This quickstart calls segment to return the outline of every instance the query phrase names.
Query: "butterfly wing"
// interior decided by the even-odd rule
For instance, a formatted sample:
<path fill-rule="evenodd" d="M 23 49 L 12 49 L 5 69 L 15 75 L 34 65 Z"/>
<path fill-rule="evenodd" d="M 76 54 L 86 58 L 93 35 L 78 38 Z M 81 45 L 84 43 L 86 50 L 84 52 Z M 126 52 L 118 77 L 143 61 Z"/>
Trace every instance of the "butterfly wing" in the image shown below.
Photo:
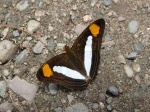
<path fill-rule="evenodd" d="M 79 73 L 77 73 L 75 68 L 72 62 L 70 62 L 68 56 L 67 57 L 66 53 L 65 53 L 58 55 L 49 60 L 44 64 L 41 67 L 38 71 L 37 74 L 37 78 L 41 81 L 47 83 L 55 83 L 59 85 L 61 85 L 68 88 L 75 89 L 81 89 L 85 88 L 88 82 L 86 82 L 85 78 Z M 73 77 L 70 77 L 71 76 Z"/>
<path fill-rule="evenodd" d="M 97 20 L 88 26 L 79 36 L 74 43 L 71 49 L 74 51 L 77 56 L 78 57 L 83 61 L 85 68 L 87 72 L 87 76 L 88 75 L 92 78 L 94 78 L 96 76 L 99 64 L 100 56 L 100 52 L 102 40 L 102 38 L 104 31 L 105 27 L 105 23 L 104 19 L 99 19 Z"/>

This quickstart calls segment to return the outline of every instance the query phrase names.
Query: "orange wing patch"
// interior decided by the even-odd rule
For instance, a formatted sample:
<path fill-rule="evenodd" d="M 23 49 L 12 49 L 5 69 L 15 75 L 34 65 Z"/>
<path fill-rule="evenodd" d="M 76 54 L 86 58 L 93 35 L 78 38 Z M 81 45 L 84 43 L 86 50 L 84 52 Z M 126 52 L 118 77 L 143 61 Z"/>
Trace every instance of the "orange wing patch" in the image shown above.
<path fill-rule="evenodd" d="M 97 37 L 98 33 L 99 35 L 100 27 L 98 25 L 94 24 L 92 24 L 89 28 L 91 32 L 94 37 Z"/>
<path fill-rule="evenodd" d="M 44 64 L 44 66 L 42 68 L 43 74 L 45 77 L 49 77 L 53 75 L 53 73 L 49 65 L 48 64 Z"/>

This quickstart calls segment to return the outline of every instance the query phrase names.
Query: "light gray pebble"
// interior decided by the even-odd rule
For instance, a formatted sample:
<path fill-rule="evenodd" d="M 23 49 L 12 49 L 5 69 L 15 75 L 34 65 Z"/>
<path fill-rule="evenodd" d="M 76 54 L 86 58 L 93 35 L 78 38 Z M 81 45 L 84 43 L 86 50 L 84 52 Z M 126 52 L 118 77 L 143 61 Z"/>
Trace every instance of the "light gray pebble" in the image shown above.
<path fill-rule="evenodd" d="M 104 4 L 106 7 L 110 6 L 111 0 L 104 0 Z"/>
<path fill-rule="evenodd" d="M 118 19 L 119 22 L 121 22 L 125 20 L 126 18 L 122 16 L 119 16 Z"/>
<path fill-rule="evenodd" d="M 137 56 L 137 53 L 135 52 L 130 53 L 127 57 L 127 59 L 135 60 Z"/>
<path fill-rule="evenodd" d="M 85 104 L 81 103 L 77 103 L 77 104 L 70 106 L 65 109 L 65 112 L 89 112 L 88 108 Z"/>
<path fill-rule="evenodd" d="M 5 69 L 3 71 L 3 75 L 6 76 L 10 75 L 9 74 L 9 70 Z"/>
<path fill-rule="evenodd" d="M 132 66 L 134 71 L 139 72 L 141 71 L 141 68 L 139 64 L 137 63 L 133 63 L 133 65 Z"/>
<path fill-rule="evenodd" d="M 71 95 L 67 95 L 67 97 L 70 104 L 73 100 L 75 98 Z"/>
<path fill-rule="evenodd" d="M 144 46 L 142 44 L 138 43 L 136 44 L 134 44 L 134 49 L 137 53 L 141 53 L 144 49 Z"/>
<path fill-rule="evenodd" d="M 17 3 L 16 7 L 19 11 L 23 11 L 24 10 L 29 6 L 28 1 L 29 0 L 22 0 L 18 3 Z"/>
<path fill-rule="evenodd" d="M 48 44 L 47 45 L 50 50 L 54 50 L 54 45 L 55 47 L 54 42 L 54 38 L 51 38 L 47 40 Z"/>
<path fill-rule="evenodd" d="M 134 34 L 134 32 L 135 34 L 138 29 L 139 27 L 139 22 L 135 20 L 132 20 L 128 25 L 129 32 Z"/>
<path fill-rule="evenodd" d="M 112 111 L 112 105 L 107 105 L 107 109 L 108 111 Z"/>
<path fill-rule="evenodd" d="M 13 31 L 13 35 L 14 37 L 18 37 L 20 35 L 18 30 L 14 30 L 16 31 Z"/>
<path fill-rule="evenodd" d="M 62 108 L 61 107 L 55 108 L 54 112 L 55 111 L 56 112 L 63 112 Z"/>
<path fill-rule="evenodd" d="M 118 89 L 114 86 L 110 86 L 107 91 L 110 95 L 117 96 L 119 95 L 119 93 Z"/>
<path fill-rule="evenodd" d="M 6 101 L 7 102 L 2 103 L 1 101 L 0 107 L 0 111 L 3 112 L 13 112 L 14 106 Z"/>
<path fill-rule="evenodd" d="M 17 46 L 10 41 L 8 40 L 4 40 L 0 42 L 0 52 L 1 50 L 0 55 L 0 64 L 4 63 L 8 61 L 14 57 L 16 52 L 17 52 L 18 48 Z"/>
<path fill-rule="evenodd" d="M 95 109 L 96 109 L 100 106 L 99 105 L 98 103 L 93 103 L 93 104 L 92 108 Z"/>
<path fill-rule="evenodd" d="M 129 65 L 124 65 L 124 69 L 128 77 L 131 78 L 134 74 L 133 70 L 132 69 Z"/>
<path fill-rule="evenodd" d="M 113 0 L 114 3 L 117 4 L 119 0 Z"/>
<path fill-rule="evenodd" d="M 15 62 L 18 63 L 23 63 L 25 58 L 28 56 L 28 51 L 29 50 L 25 49 L 24 50 L 20 52 L 18 56 L 15 58 Z"/>
<path fill-rule="evenodd" d="M 109 105 L 110 104 L 112 103 L 112 97 L 108 97 L 106 101 Z"/>
<path fill-rule="evenodd" d="M 118 62 L 122 64 L 126 64 L 126 61 L 123 55 L 120 54 L 117 59 L 118 59 Z"/>
<path fill-rule="evenodd" d="M 52 83 L 50 85 L 49 83 L 48 89 L 49 87 L 49 92 L 53 95 L 57 94 L 58 88 L 56 84 Z"/>
<path fill-rule="evenodd" d="M 143 112 L 139 109 L 134 109 L 134 112 Z"/>
<path fill-rule="evenodd" d="M 6 93 L 6 82 L 4 81 L 0 81 L 0 96 L 4 98 L 4 97 Z"/>
<path fill-rule="evenodd" d="M 35 20 L 30 20 L 27 24 L 27 31 L 32 34 L 33 32 L 37 30 L 40 26 L 40 22 L 39 22 Z"/>
<path fill-rule="evenodd" d="M 99 96 L 100 97 L 100 101 L 105 101 L 106 99 L 106 97 L 104 93 L 100 93 Z"/>

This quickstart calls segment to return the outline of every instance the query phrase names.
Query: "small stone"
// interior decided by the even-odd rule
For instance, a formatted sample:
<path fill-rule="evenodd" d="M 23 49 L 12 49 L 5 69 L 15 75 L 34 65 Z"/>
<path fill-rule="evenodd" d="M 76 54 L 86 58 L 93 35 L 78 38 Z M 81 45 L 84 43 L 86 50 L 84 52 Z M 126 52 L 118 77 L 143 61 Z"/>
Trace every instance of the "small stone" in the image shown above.
<path fill-rule="evenodd" d="M 27 31 L 31 34 L 39 28 L 40 24 L 41 23 L 35 20 L 30 20 L 27 24 Z"/>
<path fill-rule="evenodd" d="M 107 109 L 108 111 L 112 111 L 112 105 L 108 104 L 110 105 L 107 105 Z"/>
<path fill-rule="evenodd" d="M 54 42 L 54 38 L 51 38 L 47 40 L 47 45 L 48 49 L 53 50 L 54 50 L 54 45 L 55 47 Z"/>
<path fill-rule="evenodd" d="M 17 2 L 16 8 L 20 11 L 22 11 L 26 9 L 29 5 L 27 0 L 21 0 L 18 4 Z"/>
<path fill-rule="evenodd" d="M 55 29 L 50 25 L 49 24 L 48 31 L 53 31 Z"/>
<path fill-rule="evenodd" d="M 49 90 L 52 95 L 56 95 L 58 90 L 58 88 L 56 84 L 55 83 L 51 83 L 50 85 L 49 83 Z"/>
<path fill-rule="evenodd" d="M 138 75 L 134 77 L 136 78 L 135 79 L 138 84 L 141 84 L 141 79 Z"/>
<path fill-rule="evenodd" d="M 109 0 L 104 0 L 104 4 L 106 7 L 110 6 L 111 1 Z"/>
<path fill-rule="evenodd" d="M 77 5 L 73 5 L 72 8 L 74 11 L 77 10 Z"/>
<path fill-rule="evenodd" d="M 132 77 L 133 76 L 133 72 L 132 68 L 127 65 L 124 65 L 124 68 L 126 73 L 128 77 Z"/>
<path fill-rule="evenodd" d="M 1 35 L 3 36 L 3 40 L 7 35 L 9 30 L 9 28 L 5 28 L 1 33 Z"/>
<path fill-rule="evenodd" d="M 120 54 L 117 59 L 118 59 L 118 62 L 122 64 L 126 64 L 126 61 L 123 55 Z"/>
<path fill-rule="evenodd" d="M 1 50 L 0 55 L 0 62 L 1 64 L 6 62 L 13 58 L 14 57 L 16 52 L 17 52 L 18 48 L 17 46 L 10 41 L 8 40 L 4 40 L 0 42 L 0 52 Z"/>
<path fill-rule="evenodd" d="M 38 8 L 35 12 L 35 16 L 40 17 L 45 15 L 46 11 L 44 10 L 39 9 L 41 10 L 39 10 Z"/>
<path fill-rule="evenodd" d="M 86 97 L 86 92 L 80 92 L 82 93 L 78 96 L 83 99 Z"/>
<path fill-rule="evenodd" d="M 105 106 L 103 102 L 98 103 L 100 104 L 100 108 L 103 109 L 105 108 Z"/>
<path fill-rule="evenodd" d="M 71 95 L 67 95 L 67 97 L 70 104 L 73 100 L 75 98 Z"/>
<path fill-rule="evenodd" d="M 9 70 L 5 69 L 3 71 L 3 75 L 7 77 L 9 74 Z"/>
<path fill-rule="evenodd" d="M 95 109 L 96 109 L 100 106 L 99 105 L 98 103 L 93 103 L 93 104 L 92 108 Z"/>
<path fill-rule="evenodd" d="M 89 15 L 85 15 L 83 18 L 84 23 L 85 22 L 88 22 L 92 21 L 92 17 Z"/>
<path fill-rule="evenodd" d="M 4 98 L 6 93 L 6 82 L 4 81 L 0 81 L 0 96 Z"/>
<path fill-rule="evenodd" d="M 0 112 L 13 112 L 14 107 L 13 106 L 13 105 L 7 102 L 3 102 L 5 103 L 1 103 L 0 106 Z"/>
<path fill-rule="evenodd" d="M 137 63 L 133 63 L 133 70 L 137 72 L 140 72 L 141 70 L 141 68 L 139 64 Z"/>
<path fill-rule="evenodd" d="M 98 0 L 91 0 L 91 5 L 92 7 L 96 5 L 94 4 L 96 4 Z"/>
<path fill-rule="evenodd" d="M 118 96 L 119 94 L 119 93 L 118 89 L 114 86 L 110 86 L 107 90 L 107 92 L 106 93 L 113 96 Z"/>
<path fill-rule="evenodd" d="M 119 16 L 118 19 L 119 22 L 121 22 L 125 20 L 126 18 L 122 16 Z"/>
<path fill-rule="evenodd" d="M 136 44 L 134 44 L 134 49 L 137 53 L 141 53 L 144 49 L 144 46 L 142 44 L 138 43 Z"/>
<path fill-rule="evenodd" d="M 67 44 L 63 43 L 58 43 L 56 47 L 57 47 L 57 49 L 63 50 L 65 45 Z"/>
<path fill-rule="evenodd" d="M 108 97 L 106 101 L 109 105 L 110 104 L 112 103 L 112 97 Z"/>
<path fill-rule="evenodd" d="M 134 34 L 135 32 L 136 34 L 136 30 L 137 31 L 139 27 L 139 23 L 137 21 L 133 20 L 128 24 L 128 26 L 129 32 Z"/>
<path fill-rule="evenodd" d="M 20 52 L 20 53 L 15 59 L 16 64 L 17 63 L 21 63 L 20 64 L 24 62 L 25 61 L 25 57 L 26 59 L 28 55 L 28 51 L 29 50 L 25 49 L 24 50 Z"/>
<path fill-rule="evenodd" d="M 63 112 L 62 108 L 61 107 L 55 108 L 54 112 L 55 111 L 56 112 Z"/>
<path fill-rule="evenodd" d="M 105 101 L 106 99 L 106 97 L 104 93 L 100 93 L 99 96 L 100 97 L 100 101 Z"/>
<path fill-rule="evenodd" d="M 18 30 L 14 30 L 16 31 L 13 31 L 13 35 L 14 37 L 18 37 L 20 35 Z"/>
<path fill-rule="evenodd" d="M 134 112 L 143 112 L 139 109 L 134 109 Z"/>
<path fill-rule="evenodd" d="M 117 4 L 119 0 L 113 0 L 114 3 Z"/>
<path fill-rule="evenodd" d="M 127 59 L 135 60 L 137 56 L 137 53 L 135 52 L 130 53 L 127 57 Z"/>
<path fill-rule="evenodd" d="M 85 104 L 81 103 L 77 103 L 77 104 L 70 106 L 65 109 L 65 112 L 89 112 L 88 108 Z"/>
<path fill-rule="evenodd" d="M 79 35 L 83 32 L 86 27 L 85 25 L 79 24 L 75 27 L 75 32 L 78 36 Z"/>

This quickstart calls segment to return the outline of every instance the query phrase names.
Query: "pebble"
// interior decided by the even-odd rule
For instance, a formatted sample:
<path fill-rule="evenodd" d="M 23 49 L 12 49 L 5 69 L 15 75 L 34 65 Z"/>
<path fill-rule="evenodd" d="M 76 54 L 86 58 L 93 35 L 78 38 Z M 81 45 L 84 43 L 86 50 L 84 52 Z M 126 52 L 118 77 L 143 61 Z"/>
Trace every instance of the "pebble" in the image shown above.
<path fill-rule="evenodd" d="M 46 11 L 41 9 L 40 10 L 38 9 L 36 10 L 35 11 L 35 16 L 40 17 L 45 15 Z"/>
<path fill-rule="evenodd" d="M 134 34 L 135 32 L 136 34 L 137 29 L 138 31 L 139 25 L 138 21 L 134 20 L 132 20 L 128 25 L 129 32 Z"/>
<path fill-rule="evenodd" d="M 137 53 L 135 52 L 130 53 L 127 57 L 127 59 L 134 60 L 136 59 L 137 55 Z"/>
<path fill-rule="evenodd" d="M 48 31 L 50 31 L 50 32 L 54 30 L 54 29 L 50 24 L 48 27 Z"/>
<path fill-rule="evenodd" d="M 94 4 L 96 4 L 98 0 L 91 0 L 91 5 L 92 7 L 96 5 Z"/>
<path fill-rule="evenodd" d="M 79 35 L 83 32 L 86 27 L 85 25 L 79 24 L 75 27 L 75 32 L 78 36 Z"/>
<path fill-rule="evenodd" d="M 51 85 L 50 83 L 48 87 L 49 89 L 50 94 L 51 92 L 51 95 L 56 95 L 58 91 L 58 87 L 55 83 L 51 83 Z"/>
<path fill-rule="evenodd" d="M 105 47 L 109 47 L 115 45 L 115 43 L 112 39 L 112 41 L 103 42 L 102 45 L 103 49 Z"/>
<path fill-rule="evenodd" d="M 126 18 L 122 16 L 119 16 L 118 19 L 119 22 L 121 22 L 125 20 Z"/>
<path fill-rule="evenodd" d="M 114 3 L 117 4 L 119 0 L 113 0 Z"/>
<path fill-rule="evenodd" d="M 141 84 L 141 79 L 138 75 L 134 77 L 136 78 L 135 79 L 138 84 Z"/>
<path fill-rule="evenodd" d="M 109 0 L 104 0 L 104 2 L 103 2 L 106 7 L 110 6 L 111 1 Z"/>
<path fill-rule="evenodd" d="M 126 61 L 123 55 L 120 54 L 117 59 L 118 59 L 118 62 L 122 64 L 126 64 Z"/>
<path fill-rule="evenodd" d="M 18 48 L 17 46 L 10 41 L 8 40 L 4 40 L 0 42 L 0 52 L 1 50 L 0 57 L 0 64 L 4 63 L 8 61 L 14 57 L 16 52 L 17 52 Z"/>
<path fill-rule="evenodd" d="M 47 45 L 48 49 L 53 50 L 54 50 L 54 46 L 55 46 L 54 42 L 54 38 L 51 38 L 47 40 Z"/>
<path fill-rule="evenodd" d="M 112 105 L 108 104 L 110 105 L 107 105 L 107 109 L 108 111 L 112 111 Z"/>
<path fill-rule="evenodd" d="M 3 38 L 3 39 L 7 36 L 9 29 L 10 28 L 5 28 L 1 33 L 1 34 Z"/>
<path fill-rule="evenodd" d="M 126 65 L 124 65 L 124 69 L 128 77 L 132 77 L 134 73 L 133 72 L 132 68 L 130 66 Z"/>
<path fill-rule="evenodd" d="M 104 109 L 105 107 L 104 103 L 102 102 L 99 103 L 101 109 Z"/>
<path fill-rule="evenodd" d="M 0 81 L 0 96 L 4 98 L 6 93 L 6 82 L 4 81 Z"/>
<path fill-rule="evenodd" d="M 82 93 L 78 96 L 82 99 L 84 99 L 86 96 L 86 92 L 80 92 Z"/>
<path fill-rule="evenodd" d="M 134 49 L 137 53 L 141 53 L 144 49 L 144 46 L 142 44 L 138 43 L 136 44 L 134 44 Z"/>
<path fill-rule="evenodd" d="M 25 59 L 28 55 L 28 51 L 29 50 L 25 49 L 24 50 L 20 52 L 18 56 L 15 58 L 15 62 L 18 63 L 22 63 L 26 60 Z"/>
<path fill-rule="evenodd" d="M 47 44 L 46 43 L 47 36 L 43 37 L 40 39 L 41 40 L 37 42 L 35 46 L 34 46 L 32 50 L 33 50 L 34 53 L 38 54 L 42 53 L 42 51 L 45 47 L 45 45 L 43 43 Z M 42 41 L 42 42 L 41 43 L 41 41 Z"/>
<path fill-rule="evenodd" d="M 88 108 L 85 104 L 81 103 L 77 103 L 77 104 L 70 106 L 65 109 L 65 112 L 89 112 Z"/>
<path fill-rule="evenodd" d="M 97 109 L 99 106 L 99 104 L 97 103 L 93 103 L 92 107 L 93 109 Z"/>
<path fill-rule="evenodd" d="M 29 0 L 22 0 L 18 3 L 17 3 L 16 7 L 19 11 L 23 11 L 24 10 L 29 6 L 28 1 Z"/>
<path fill-rule="evenodd" d="M 13 35 L 14 37 L 18 37 L 20 35 L 18 30 L 14 30 L 13 33 Z"/>
<path fill-rule="evenodd" d="M 75 98 L 71 95 L 67 95 L 67 97 L 70 104 L 73 100 Z"/>
<path fill-rule="evenodd" d="M 139 109 L 134 109 L 134 112 L 143 112 Z"/>
<path fill-rule="evenodd" d="M 10 73 L 9 70 L 5 69 L 3 71 L 3 75 L 7 77 L 9 74 Z"/>
<path fill-rule="evenodd" d="M 107 92 L 106 93 L 113 96 L 118 96 L 119 94 L 119 93 L 118 89 L 114 86 L 110 86 L 107 90 Z"/>
<path fill-rule="evenodd" d="M 58 49 L 63 50 L 65 45 L 67 44 L 64 43 L 58 43 L 56 47 Z"/>
<path fill-rule="evenodd" d="M 139 64 L 137 63 L 133 63 L 133 65 L 132 66 L 134 71 L 136 72 L 140 72 L 141 70 L 141 68 Z"/>
<path fill-rule="evenodd" d="M 14 106 L 7 102 L 3 102 L 5 103 L 1 103 L 0 106 L 0 111 L 3 112 L 13 112 L 14 107 L 12 107 Z"/>
<path fill-rule="evenodd" d="M 92 17 L 90 15 L 86 15 L 83 17 L 83 21 L 86 22 L 91 22 L 92 21 Z"/>
<path fill-rule="evenodd" d="M 106 97 L 104 93 L 100 93 L 99 96 L 100 97 L 100 101 L 105 101 L 106 99 Z"/>
<path fill-rule="evenodd" d="M 40 22 L 39 22 L 35 20 L 30 20 L 27 24 L 27 32 L 29 32 L 31 34 L 35 31 L 40 27 Z"/>
<path fill-rule="evenodd" d="M 112 97 L 108 97 L 106 101 L 109 105 L 110 104 L 112 103 Z"/>
<path fill-rule="evenodd" d="M 63 109 L 61 107 L 55 108 L 54 112 L 55 111 L 56 112 L 63 112 Z"/>

